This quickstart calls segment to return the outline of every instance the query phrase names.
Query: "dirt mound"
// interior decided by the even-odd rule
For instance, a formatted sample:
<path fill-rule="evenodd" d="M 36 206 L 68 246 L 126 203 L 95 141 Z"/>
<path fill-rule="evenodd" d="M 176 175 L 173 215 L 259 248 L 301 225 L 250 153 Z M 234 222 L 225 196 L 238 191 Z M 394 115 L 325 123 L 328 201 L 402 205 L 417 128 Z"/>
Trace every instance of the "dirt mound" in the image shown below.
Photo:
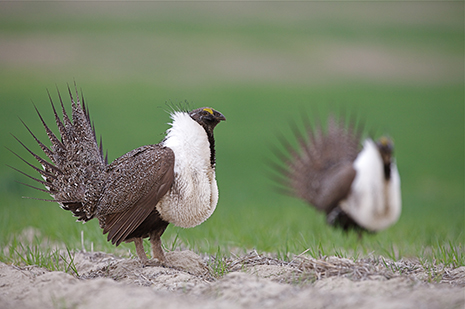
<path fill-rule="evenodd" d="M 202 258 L 191 251 L 175 251 L 167 253 L 167 260 L 173 267 L 143 266 L 137 259 L 126 259 L 99 252 L 86 253 L 80 252 L 74 254 L 74 262 L 78 275 L 55 271 L 50 271 L 33 266 L 19 267 L 0 263 L 0 308 L 49 308 L 53 307 L 94 308 L 141 308 L 146 307 L 185 308 L 317 308 L 334 307 L 357 308 L 463 308 L 465 304 L 465 267 L 452 269 L 436 266 L 433 278 L 419 263 L 383 261 L 374 258 L 356 261 L 334 257 L 315 259 L 304 256 L 296 256 L 291 262 L 285 262 L 253 252 L 241 257 L 222 260 L 227 269 L 227 274 L 220 277 L 208 266 L 211 261 L 209 257 Z"/>

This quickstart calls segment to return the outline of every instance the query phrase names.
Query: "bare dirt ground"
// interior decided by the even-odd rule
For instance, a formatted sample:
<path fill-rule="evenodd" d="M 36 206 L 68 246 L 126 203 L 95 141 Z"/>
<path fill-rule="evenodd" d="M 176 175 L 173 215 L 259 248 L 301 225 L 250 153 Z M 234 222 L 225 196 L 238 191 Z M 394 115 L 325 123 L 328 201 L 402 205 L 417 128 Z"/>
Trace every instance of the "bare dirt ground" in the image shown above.
<path fill-rule="evenodd" d="M 354 261 L 336 257 L 315 259 L 305 255 L 296 256 L 288 263 L 253 251 L 244 256 L 223 260 L 225 275 L 219 275 L 210 268 L 212 257 L 203 258 L 190 251 L 167 252 L 167 258 L 173 267 L 148 266 L 143 267 L 137 259 L 121 258 L 101 252 L 78 252 L 73 255 L 78 275 L 48 270 L 32 266 L 21 267 L 0 263 L 0 308 L 188 308 L 391 308 L 465 308 L 465 267 L 452 269 L 436 265 L 426 267 L 417 261 L 390 261 L 379 257 Z"/>

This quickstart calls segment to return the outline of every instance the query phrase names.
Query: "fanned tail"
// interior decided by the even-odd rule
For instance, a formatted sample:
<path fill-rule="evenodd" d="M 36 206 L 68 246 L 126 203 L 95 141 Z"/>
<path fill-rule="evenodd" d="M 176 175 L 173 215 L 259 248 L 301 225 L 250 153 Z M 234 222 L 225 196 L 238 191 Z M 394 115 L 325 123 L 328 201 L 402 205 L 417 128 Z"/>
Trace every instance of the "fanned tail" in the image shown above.
<path fill-rule="evenodd" d="M 324 195 L 324 182 L 327 177 L 332 175 L 334 170 L 345 164 L 351 164 L 355 159 L 360 149 L 360 140 L 362 131 L 361 127 L 357 127 L 352 119 L 347 126 L 343 120 L 338 120 L 333 116 L 329 116 L 325 130 L 319 122 L 313 128 L 306 122 L 304 133 L 295 124 L 292 129 L 298 146 L 294 147 L 285 139 L 281 139 L 281 144 L 285 150 L 277 154 L 281 164 L 276 164 L 275 169 L 278 175 L 278 180 L 282 186 L 287 189 L 287 193 L 295 196 L 306 201 L 320 210 L 327 211 L 332 206 L 322 200 L 328 201 Z"/>
<path fill-rule="evenodd" d="M 62 120 L 59 116 L 57 110 L 49 92 L 47 91 L 54 115 L 55 120 L 59 133 L 59 138 L 55 135 L 45 121 L 35 105 L 33 105 L 44 127 L 51 144 L 50 148 L 43 144 L 22 120 L 21 121 L 42 150 L 50 162 L 36 154 L 17 138 L 13 136 L 42 166 L 42 170 L 12 152 L 41 175 L 43 180 L 31 176 L 15 168 L 12 168 L 45 186 L 46 190 L 27 185 L 38 190 L 47 192 L 53 197 L 53 201 L 58 202 L 63 209 L 71 211 L 80 221 L 88 221 L 95 216 L 98 201 L 103 188 L 107 159 L 103 155 L 102 141 L 100 136 L 100 146 L 97 140 L 94 126 L 91 122 L 88 108 L 81 100 L 75 84 L 76 93 L 74 98 L 69 85 L 68 90 L 71 101 L 72 112 L 70 118 L 66 112 L 60 92 L 57 90 L 62 112 Z"/>

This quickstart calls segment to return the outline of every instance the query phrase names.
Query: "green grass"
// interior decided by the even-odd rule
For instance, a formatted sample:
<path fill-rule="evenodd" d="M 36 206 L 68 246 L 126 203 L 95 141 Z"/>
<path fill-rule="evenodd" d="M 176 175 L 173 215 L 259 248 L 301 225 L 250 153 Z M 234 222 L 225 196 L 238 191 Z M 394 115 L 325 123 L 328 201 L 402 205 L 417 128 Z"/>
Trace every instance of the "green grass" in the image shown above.
<path fill-rule="evenodd" d="M 31 103 L 31 98 L 49 124 L 54 123 L 45 88 L 56 98 L 55 85 L 66 94 L 66 84 L 76 82 L 83 90 L 96 126 L 111 160 L 141 145 L 160 142 L 169 121 L 164 102 L 189 100 L 193 107 L 211 106 L 223 113 L 228 120 L 216 128 L 217 176 L 220 193 L 219 205 L 213 216 L 200 226 L 190 229 L 169 226 L 162 239 L 166 249 L 188 249 L 215 256 L 214 267 L 220 275 L 226 268 L 221 259 L 233 253 L 243 254 L 253 249 L 274 254 L 283 261 L 303 252 L 314 257 L 333 255 L 355 259 L 379 254 L 389 259 L 418 258 L 426 263 L 443 264 L 453 267 L 464 266 L 464 98 L 463 73 L 463 3 L 369 3 L 309 4 L 293 3 L 284 8 L 278 3 L 207 4 L 35 3 L 26 6 L 0 2 L 0 82 L 0 134 L 2 163 L 33 172 L 4 147 L 31 158 L 8 133 L 12 133 L 36 151 L 40 150 L 19 120 L 18 115 L 45 142 L 46 136 Z M 290 122 L 302 125 L 302 110 L 314 117 L 331 113 L 355 113 L 366 122 L 367 130 L 377 135 L 389 133 L 395 140 L 397 160 L 402 180 L 403 211 L 399 223 L 385 231 L 359 239 L 355 233 L 345 234 L 326 225 L 324 216 L 296 199 L 281 195 L 274 190 L 267 161 L 273 159 L 270 150 L 276 144 L 278 135 L 290 136 Z M 39 264 L 50 268 L 57 267 L 57 252 L 36 245 L 50 242 L 62 244 L 71 251 L 81 249 L 81 230 L 84 234 L 84 248 L 132 256 L 135 252 L 132 244 L 123 244 L 117 248 L 107 242 L 96 221 L 81 224 L 56 204 L 20 198 L 26 196 L 44 198 L 48 196 L 21 185 L 16 181 L 32 183 L 3 164 L 0 168 L 0 247 L 21 249 L 14 257 L 2 250 L 0 260 L 9 263 Z M 14 244 L 16 237 L 28 226 L 38 229 L 42 238 L 31 244 Z"/>
<path fill-rule="evenodd" d="M 80 276 L 74 263 L 74 253 L 68 248 L 65 250 L 61 250 L 57 248 L 51 248 L 50 244 L 42 245 L 40 239 L 36 237 L 31 244 L 24 243 L 23 241 L 18 241 L 14 236 L 8 245 L 3 247 L 2 254 L 0 255 L 3 262 L 18 265 L 33 265 L 51 270 L 52 271 L 62 271 Z"/>

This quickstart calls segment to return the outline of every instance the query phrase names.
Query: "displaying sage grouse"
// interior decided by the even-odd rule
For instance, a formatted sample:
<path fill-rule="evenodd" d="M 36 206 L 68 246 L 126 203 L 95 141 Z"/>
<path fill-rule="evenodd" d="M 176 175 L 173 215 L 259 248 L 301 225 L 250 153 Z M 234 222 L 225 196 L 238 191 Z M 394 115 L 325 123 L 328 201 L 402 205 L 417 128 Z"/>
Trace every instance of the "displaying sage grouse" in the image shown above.
<path fill-rule="evenodd" d="M 52 145 L 49 149 L 27 128 L 51 162 L 50 163 L 37 155 L 20 142 L 40 163 L 43 169 L 30 165 L 40 173 L 44 181 L 28 176 L 44 185 L 46 189 L 38 189 L 52 194 L 53 200 L 59 203 L 63 209 L 71 211 L 78 221 L 87 221 L 93 218 L 97 218 L 104 234 L 108 233 L 108 240 L 117 246 L 122 242 L 134 242 L 140 261 L 148 262 L 143 246 L 143 238 L 150 237 L 154 257 L 161 262 L 166 262 L 160 238 L 169 223 L 185 228 L 194 227 L 209 218 L 214 211 L 218 200 L 218 190 L 215 175 L 215 147 L 213 131 L 216 125 L 225 118 L 221 113 L 207 107 L 189 111 L 173 111 L 171 115 L 172 122 L 163 141 L 155 145 L 142 146 L 127 153 L 108 164 L 107 159 L 103 157 L 102 144 L 98 145 L 94 128 L 91 123 L 88 110 L 76 91 L 76 102 L 68 86 L 72 108 L 71 120 L 66 112 L 59 94 L 63 116 L 61 120 L 49 95 L 55 119 L 61 138 L 54 135 L 36 109 Z"/>
<path fill-rule="evenodd" d="M 294 130 L 299 144 L 296 148 L 292 147 L 287 143 L 287 155 L 282 156 L 284 163 L 279 170 L 281 178 L 287 192 L 311 204 L 317 209 L 326 213 L 328 223 L 345 229 L 366 230 L 373 232 L 384 229 L 397 222 L 401 212 L 401 201 L 400 178 L 393 155 L 393 143 L 388 137 L 382 137 L 376 142 L 369 138 L 365 139 L 361 148 L 361 129 L 357 129 L 354 123 L 347 124 L 330 115 L 325 132 L 319 124 L 312 129 L 308 125 L 304 135 L 298 130 Z"/>

